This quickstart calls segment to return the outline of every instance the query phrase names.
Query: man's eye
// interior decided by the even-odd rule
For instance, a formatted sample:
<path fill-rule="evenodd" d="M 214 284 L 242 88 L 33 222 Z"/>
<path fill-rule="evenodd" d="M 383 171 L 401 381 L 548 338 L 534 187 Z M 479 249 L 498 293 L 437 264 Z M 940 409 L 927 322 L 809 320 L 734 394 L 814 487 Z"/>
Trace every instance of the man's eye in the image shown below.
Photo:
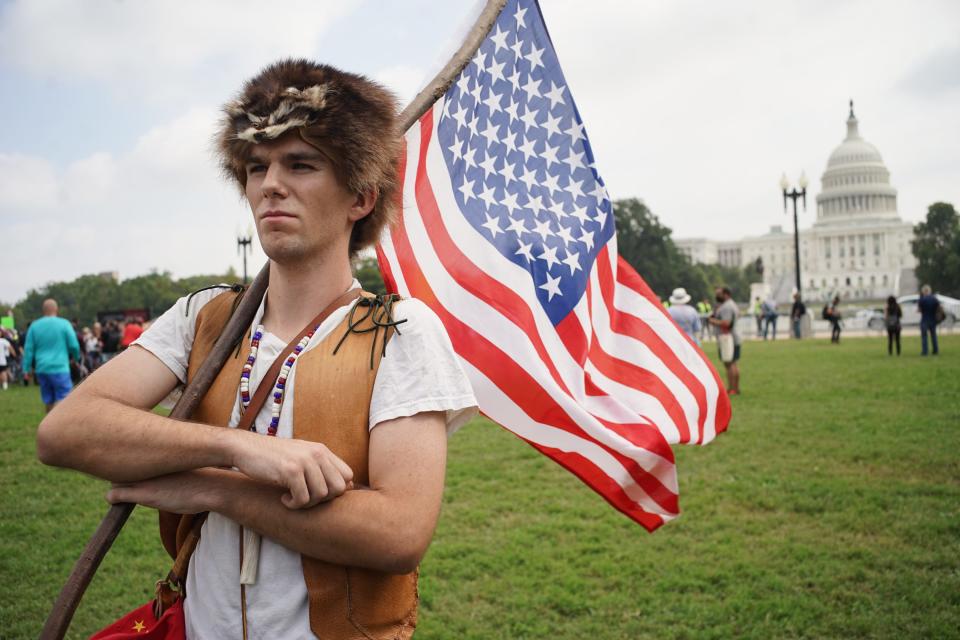
<path fill-rule="evenodd" d="M 306 163 L 298 162 L 293 164 L 293 170 L 315 170 L 315 167 Z"/>
<path fill-rule="evenodd" d="M 247 173 L 250 174 L 258 173 L 262 172 L 266 170 L 266 165 L 256 164 L 258 165 L 248 165 L 247 169 Z"/>

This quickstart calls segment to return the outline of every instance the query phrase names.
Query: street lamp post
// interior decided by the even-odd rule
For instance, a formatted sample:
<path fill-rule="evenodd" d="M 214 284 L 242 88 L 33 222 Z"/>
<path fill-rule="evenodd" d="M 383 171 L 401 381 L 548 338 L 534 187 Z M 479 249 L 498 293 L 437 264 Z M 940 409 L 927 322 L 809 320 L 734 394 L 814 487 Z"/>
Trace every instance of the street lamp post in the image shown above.
<path fill-rule="evenodd" d="M 788 199 L 793 200 L 794 243 L 795 253 L 795 283 L 798 296 L 802 300 L 801 285 L 800 260 L 799 243 L 797 200 L 802 198 L 804 211 L 806 210 L 806 189 L 808 182 L 804 172 L 802 172 L 798 182 L 800 189 L 799 191 L 795 188 L 790 189 L 790 184 L 784 173 L 779 183 L 783 192 L 785 214 L 788 211 L 787 206 Z"/>
<path fill-rule="evenodd" d="M 238 253 L 241 253 L 243 257 L 243 283 L 245 286 L 248 282 L 247 257 L 248 251 L 252 251 L 252 240 L 253 232 L 252 225 L 248 227 L 246 237 L 239 230 L 239 226 L 238 224 L 237 239 Z"/>

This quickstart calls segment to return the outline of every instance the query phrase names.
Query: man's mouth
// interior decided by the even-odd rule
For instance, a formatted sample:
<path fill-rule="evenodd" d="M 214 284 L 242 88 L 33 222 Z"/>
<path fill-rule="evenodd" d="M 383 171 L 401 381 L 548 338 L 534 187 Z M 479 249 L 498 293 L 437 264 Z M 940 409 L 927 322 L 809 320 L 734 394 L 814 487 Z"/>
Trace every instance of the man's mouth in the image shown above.
<path fill-rule="evenodd" d="M 291 213 L 285 211 L 279 210 L 267 210 L 261 217 L 265 220 L 269 219 L 288 218 L 294 218 L 295 216 Z"/>

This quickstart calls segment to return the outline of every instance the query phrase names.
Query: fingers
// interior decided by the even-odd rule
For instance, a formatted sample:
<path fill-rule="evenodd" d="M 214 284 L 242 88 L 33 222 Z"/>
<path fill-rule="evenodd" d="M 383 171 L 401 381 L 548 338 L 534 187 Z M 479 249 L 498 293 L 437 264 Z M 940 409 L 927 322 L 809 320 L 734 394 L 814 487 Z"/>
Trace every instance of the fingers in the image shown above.
<path fill-rule="evenodd" d="M 289 470 L 285 477 L 284 485 L 288 491 L 281 501 L 287 508 L 299 509 L 312 507 L 322 502 L 331 500 L 343 494 L 352 484 L 353 472 L 348 465 L 322 445 L 309 446 L 309 450 L 303 446 L 297 453 L 296 462 L 291 461 Z M 303 445 L 308 443 L 297 443 Z"/>
<path fill-rule="evenodd" d="M 340 467 L 334 462 L 339 459 L 331 454 L 320 461 L 320 465 L 326 481 L 326 495 L 322 497 L 320 501 L 330 500 L 343 494 L 346 489 L 346 480 Z"/>
<path fill-rule="evenodd" d="M 339 471 L 341 476 L 346 483 L 352 484 L 353 476 L 352 469 L 345 462 L 335 455 L 331 454 L 330 456 L 333 463 Z"/>
<path fill-rule="evenodd" d="M 341 495 L 352 486 L 353 472 L 349 466 L 322 444 L 291 439 L 274 439 L 270 444 L 255 436 L 239 440 L 242 444 L 234 460 L 237 468 L 251 478 L 279 486 L 287 491 L 281 498 L 282 505 L 291 509 L 308 508 Z"/>
<path fill-rule="evenodd" d="M 309 501 L 304 507 L 310 507 L 314 506 L 327 498 L 329 492 L 327 480 L 322 470 L 311 465 L 307 467 L 305 474 L 310 493 Z"/>
<path fill-rule="evenodd" d="M 310 493 L 306 479 L 306 473 L 304 469 L 299 468 L 293 472 L 287 475 L 287 480 L 286 484 L 288 491 L 281 499 L 284 506 L 290 509 L 298 509 L 306 507 L 310 500 Z"/>

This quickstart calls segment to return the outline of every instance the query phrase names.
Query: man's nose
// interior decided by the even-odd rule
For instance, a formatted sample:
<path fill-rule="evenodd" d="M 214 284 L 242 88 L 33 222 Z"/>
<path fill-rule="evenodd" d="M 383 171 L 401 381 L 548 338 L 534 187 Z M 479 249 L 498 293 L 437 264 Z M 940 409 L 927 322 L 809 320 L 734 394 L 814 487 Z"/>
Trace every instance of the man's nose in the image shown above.
<path fill-rule="evenodd" d="M 283 178 L 282 167 L 276 163 L 271 163 L 267 168 L 264 178 L 261 184 L 262 195 L 267 198 L 276 197 L 285 197 L 287 193 Z"/>

